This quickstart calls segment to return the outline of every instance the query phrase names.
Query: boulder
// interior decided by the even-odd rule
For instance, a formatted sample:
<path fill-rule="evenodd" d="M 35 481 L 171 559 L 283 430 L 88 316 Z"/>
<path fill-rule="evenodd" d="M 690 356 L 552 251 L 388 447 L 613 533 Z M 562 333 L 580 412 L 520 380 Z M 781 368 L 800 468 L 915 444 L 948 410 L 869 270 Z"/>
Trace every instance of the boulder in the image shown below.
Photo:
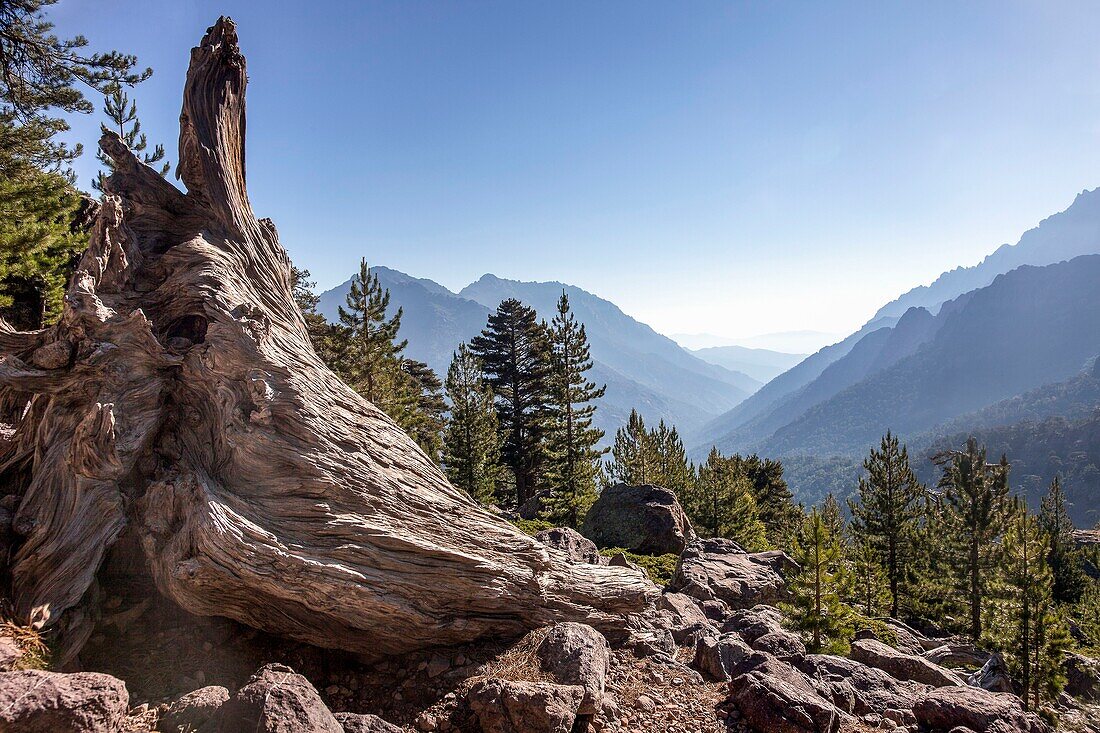
<path fill-rule="evenodd" d="M 375 715 L 348 713 L 334 713 L 335 718 L 343 727 L 344 733 L 402 733 L 402 729 L 390 723 Z"/>
<path fill-rule="evenodd" d="M 25 733 L 113 733 L 120 730 L 128 712 L 129 696 L 123 681 L 106 674 L 84 672 L 68 674 L 33 670 L 0 673 L 0 730 Z"/>
<path fill-rule="evenodd" d="M 782 615 L 777 607 L 760 604 L 751 608 L 738 610 L 727 616 L 721 627 L 723 632 L 735 632 L 741 635 L 744 640 L 751 645 L 759 638 L 764 635 L 783 631 L 782 620 Z"/>
<path fill-rule="evenodd" d="M 470 708 L 477 718 L 482 733 L 567 733 L 571 731 L 585 693 L 582 686 L 486 679 L 475 684 L 468 692 L 467 700 Z"/>
<path fill-rule="evenodd" d="M 246 730 L 257 733 L 298 733 L 302 731 L 313 733 L 343 733 L 343 727 L 324 704 L 316 690 L 307 679 L 285 665 L 275 663 L 264 666 L 249 679 L 248 683 L 218 710 L 213 728 L 220 733 L 235 733 Z"/>
<path fill-rule="evenodd" d="M 649 485 L 634 486 L 618 484 L 604 489 L 585 517 L 581 532 L 599 547 L 620 547 L 637 553 L 657 555 L 682 552 L 688 542 L 695 538 L 695 534 L 685 513 L 671 490 Z"/>
<path fill-rule="evenodd" d="M 185 694 L 159 710 L 157 728 L 164 733 L 176 733 L 180 730 L 197 730 L 215 716 L 218 711 L 230 698 L 229 689 L 219 686 L 207 686 Z"/>
<path fill-rule="evenodd" d="M 797 634 L 783 630 L 769 632 L 759 637 L 751 645 L 753 650 L 769 654 L 781 660 L 787 660 L 804 655 L 807 651 L 805 644 Z"/>
<path fill-rule="evenodd" d="M 968 640 L 950 640 L 945 643 L 925 652 L 921 656 L 933 663 L 942 666 L 981 667 L 989 660 L 989 653 L 981 650 Z"/>
<path fill-rule="evenodd" d="M 564 553 L 569 560 L 576 563 L 601 564 L 606 564 L 607 560 L 599 552 L 595 544 L 575 530 L 565 527 L 542 530 L 534 535 L 535 539 L 549 547 Z"/>
<path fill-rule="evenodd" d="M 1095 659 L 1074 653 L 1067 655 L 1064 664 L 1064 669 L 1067 681 L 1064 691 L 1071 695 L 1089 701 L 1100 700 L 1100 660 Z"/>
<path fill-rule="evenodd" d="M 831 703 L 819 695 L 807 678 L 791 665 L 764 654 L 755 653 L 737 666 L 746 670 L 734 676 L 729 685 L 730 696 L 728 701 L 737 709 L 751 730 L 773 733 L 836 733 L 845 715 Z"/>
<path fill-rule="evenodd" d="M 738 634 L 730 633 L 715 637 L 702 637 L 697 642 L 692 666 L 711 680 L 720 681 L 729 681 L 736 667 L 752 654 L 752 650 Z"/>
<path fill-rule="evenodd" d="M 655 623 L 669 630 L 678 645 L 694 646 L 699 638 L 705 635 L 717 635 L 717 628 L 705 615 L 695 600 L 685 594 L 677 593 L 663 593 L 656 603 Z"/>
<path fill-rule="evenodd" d="M 923 684 L 899 680 L 879 669 L 862 664 L 849 658 L 818 654 L 808 654 L 791 661 L 792 665 L 804 673 L 820 694 L 841 710 L 858 716 L 879 715 L 899 725 L 912 725 L 915 721 L 911 711 L 913 705 L 929 688 Z"/>
<path fill-rule="evenodd" d="M 850 657 L 859 662 L 882 670 L 900 680 L 910 680 L 936 687 L 964 685 L 962 679 L 951 671 L 944 669 L 922 657 L 908 655 L 874 639 L 859 639 L 851 643 Z"/>
<path fill-rule="evenodd" d="M 976 687 L 992 692 L 1000 692 L 1011 693 L 1015 692 L 1014 685 L 1003 658 L 1000 653 L 993 653 L 982 667 L 967 678 L 967 684 Z"/>
<path fill-rule="evenodd" d="M 958 726 L 964 726 L 978 733 L 1049 733 L 1050 727 L 1035 714 L 1025 712 L 1019 698 L 1009 693 L 993 693 L 975 687 L 964 686 L 960 687 L 943 687 L 929 690 L 913 705 L 913 713 L 918 724 L 924 729 L 938 733 L 950 731 Z"/>
<path fill-rule="evenodd" d="M 721 539 L 703 539 L 691 543 L 682 553 L 669 587 L 671 591 L 681 592 L 701 601 L 719 600 L 730 610 L 750 608 L 759 604 L 773 605 L 787 598 L 786 583 L 782 574 L 796 565 L 784 552 L 746 553 L 733 541 Z"/>
<path fill-rule="evenodd" d="M 536 649 L 536 653 L 542 671 L 551 675 L 555 682 L 562 685 L 575 685 L 583 688 L 585 694 L 577 713 L 585 715 L 595 714 L 599 709 L 603 698 L 610 661 L 610 650 L 607 641 L 603 635 L 590 626 L 573 622 L 566 622 L 555 625 L 548 631 Z"/>

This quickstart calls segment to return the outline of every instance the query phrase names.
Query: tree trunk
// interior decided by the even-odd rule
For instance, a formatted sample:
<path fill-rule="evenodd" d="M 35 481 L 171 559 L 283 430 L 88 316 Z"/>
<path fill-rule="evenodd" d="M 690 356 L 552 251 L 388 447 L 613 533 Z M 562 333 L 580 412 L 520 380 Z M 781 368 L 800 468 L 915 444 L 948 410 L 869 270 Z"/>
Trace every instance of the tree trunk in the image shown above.
<path fill-rule="evenodd" d="M 254 218 L 245 187 L 245 66 L 232 21 L 222 18 L 192 52 L 180 119 L 179 174 L 188 191 L 185 195 L 137 160 L 113 131 L 99 143 L 116 164 L 91 240 L 69 288 L 62 320 L 49 330 L 22 333 L 0 327 L 0 400 L 17 427 L 0 460 L 3 483 L 20 498 L 13 527 L 23 537 L 12 560 L 11 589 L 17 615 L 60 631 L 70 656 L 90 633 L 98 596 L 95 578 L 107 550 L 123 532 L 134 533 L 158 589 L 193 614 L 222 616 L 319 646 L 382 654 L 513 633 L 562 618 L 620 627 L 624 616 L 642 609 L 656 591 L 642 575 L 623 568 L 572 564 L 481 508 L 447 482 L 435 465 L 390 419 L 338 380 L 315 355 L 291 292 L 290 263 L 271 222 Z"/>

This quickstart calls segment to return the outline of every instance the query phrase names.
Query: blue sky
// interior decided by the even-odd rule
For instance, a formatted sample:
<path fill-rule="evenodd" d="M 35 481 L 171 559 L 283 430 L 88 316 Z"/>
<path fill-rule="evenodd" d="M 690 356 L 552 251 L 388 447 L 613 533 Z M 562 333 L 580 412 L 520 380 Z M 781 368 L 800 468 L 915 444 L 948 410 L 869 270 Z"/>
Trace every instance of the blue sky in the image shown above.
<path fill-rule="evenodd" d="M 960 264 L 971 264 L 1071 202 L 1078 191 L 1100 185 L 1100 4 L 1067 2 L 667 3 L 631 2 L 291 2 L 64 0 L 50 11 L 61 33 L 84 33 L 95 47 L 134 51 L 156 74 L 135 92 L 145 129 L 153 141 L 164 141 L 174 164 L 180 95 L 190 49 L 220 13 L 234 17 L 248 62 L 248 184 L 256 213 L 272 217 L 292 258 L 327 288 L 349 277 L 360 257 L 458 288 L 486 272 L 526 280 L 562 280 L 590 289 L 663 332 L 705 332 L 733 337 L 803 328 L 844 334 L 860 326 L 883 302 Z M 73 136 L 94 147 L 97 119 L 75 120 Z M 96 169 L 90 151 L 76 168 L 85 183 Z"/>

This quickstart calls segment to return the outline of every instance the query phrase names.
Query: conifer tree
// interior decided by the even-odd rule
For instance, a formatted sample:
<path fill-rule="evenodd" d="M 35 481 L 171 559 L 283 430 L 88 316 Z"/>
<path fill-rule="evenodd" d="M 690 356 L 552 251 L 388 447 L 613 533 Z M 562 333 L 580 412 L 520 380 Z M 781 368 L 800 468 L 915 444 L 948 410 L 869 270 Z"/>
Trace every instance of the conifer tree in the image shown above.
<path fill-rule="evenodd" d="M 648 485 L 657 479 L 657 454 L 651 433 L 647 431 L 643 418 L 636 410 L 632 409 L 626 425 L 617 430 L 611 453 L 612 460 L 606 467 L 606 484 L 623 483 L 629 485 Z"/>
<path fill-rule="evenodd" d="M 607 451 L 596 448 L 604 432 L 592 426 L 597 400 L 605 394 L 606 386 L 598 387 L 587 379 L 586 374 L 593 366 L 584 325 L 577 322 L 570 308 L 567 294 L 563 291 L 557 306 L 557 312 L 549 328 L 551 370 L 550 374 L 551 414 L 548 439 L 550 495 L 544 503 L 545 517 L 554 523 L 576 528 L 596 498 L 601 456 Z"/>
<path fill-rule="evenodd" d="M 841 652 L 847 649 L 852 633 L 852 611 L 842 599 L 849 593 L 850 580 L 839 539 L 831 534 L 816 506 L 803 521 L 792 539 L 791 554 L 800 567 L 789 583 L 792 599 L 790 603 L 782 605 L 795 627 L 801 631 L 811 652 L 818 653 L 824 651 Z"/>
<path fill-rule="evenodd" d="M 1054 578 L 1047 560 L 1050 539 L 1044 536 L 1035 518 L 1028 513 L 1025 505 L 1017 501 L 1014 505 L 1003 542 L 1004 558 L 1003 569 L 1004 591 L 1001 599 L 1007 622 L 997 626 L 997 641 L 1004 650 L 1009 668 L 1019 680 L 1025 709 L 1038 708 L 1044 699 L 1054 699 L 1066 683 L 1060 667 L 1070 642 L 1064 620 L 1055 607 L 1053 596 Z"/>
<path fill-rule="evenodd" d="M 340 306 L 338 310 L 340 323 L 345 330 L 345 339 L 338 357 L 339 373 L 351 387 L 384 410 L 397 393 L 396 384 L 399 380 L 400 359 L 408 341 L 396 342 L 403 312 L 400 307 L 392 317 L 387 318 L 390 296 L 388 289 L 384 289 L 375 274 L 371 272 L 364 258 L 358 274 L 353 278 L 346 299 L 346 307 Z"/>
<path fill-rule="evenodd" d="M 929 490 L 925 496 L 920 516 L 914 529 L 913 550 L 901 584 L 909 591 L 902 599 L 905 603 L 902 607 L 903 614 L 908 618 L 937 621 L 940 626 L 944 619 L 957 617 L 963 610 L 962 598 L 959 594 L 955 578 L 956 568 L 953 564 L 955 543 L 951 541 L 949 521 L 942 496 Z"/>
<path fill-rule="evenodd" d="M 871 543 L 865 540 L 858 540 L 848 551 L 852 572 L 852 587 L 851 604 L 867 618 L 874 618 L 891 613 L 891 604 L 892 598 L 881 558 Z"/>
<path fill-rule="evenodd" d="M 1073 604 L 1079 600 L 1084 590 L 1087 578 L 1083 570 L 1080 554 L 1077 550 L 1074 535 L 1075 527 L 1068 513 L 1064 491 L 1059 477 L 1055 476 L 1051 483 L 1047 494 L 1042 500 L 1038 520 L 1040 530 L 1049 538 L 1050 550 L 1047 558 L 1053 577 L 1053 598 L 1055 602 Z"/>
<path fill-rule="evenodd" d="M 445 383 L 447 396 L 450 402 L 450 416 L 443 437 L 443 465 L 451 483 L 464 490 L 480 503 L 489 504 L 494 501 L 500 480 L 500 441 L 496 411 L 491 387 L 483 380 L 481 363 L 464 342 L 454 354 Z"/>
<path fill-rule="evenodd" d="M 667 488 L 682 496 L 693 489 L 695 480 L 695 467 L 687 461 L 684 445 L 675 426 L 667 426 L 663 418 L 656 428 L 649 432 L 649 442 L 653 453 L 651 467 L 652 476 L 650 483 Z"/>
<path fill-rule="evenodd" d="M 944 471 L 940 481 L 949 547 L 950 561 L 968 610 L 970 635 L 976 642 L 982 638 L 984 601 L 989 592 L 990 581 L 999 560 L 999 542 L 1011 509 L 1008 499 L 1008 481 L 1009 465 L 1005 456 L 999 464 L 987 464 L 986 450 L 971 436 L 965 450 L 939 454 L 934 458 Z"/>
<path fill-rule="evenodd" d="M 720 454 L 717 449 L 712 447 L 707 460 L 700 468 L 695 486 L 682 498 L 684 506 L 696 529 L 710 537 L 720 537 L 734 540 L 748 551 L 758 551 L 767 548 L 765 528 L 759 518 L 750 483 L 738 463 Z"/>
<path fill-rule="evenodd" d="M 740 464 L 744 472 L 751 482 L 759 516 L 765 527 L 767 541 L 770 546 L 785 548 L 793 534 L 799 527 L 803 518 L 802 509 L 794 503 L 791 492 L 783 476 L 783 467 L 781 462 L 777 460 L 762 458 L 754 454 L 743 458 L 739 455 L 733 456 L 734 461 Z"/>
<path fill-rule="evenodd" d="M 165 159 L 165 150 L 163 145 L 157 144 L 152 152 L 146 152 L 148 147 L 147 137 L 141 130 L 141 125 L 137 115 L 136 102 L 131 100 L 119 83 L 111 82 L 104 96 L 103 112 L 111 124 L 100 124 L 103 132 L 110 130 L 117 133 L 123 141 L 141 162 L 157 169 L 156 164 Z M 95 155 L 108 172 L 100 171 L 93 183 L 93 187 L 101 192 L 106 178 L 114 169 L 114 160 L 100 150 Z M 163 178 L 170 169 L 170 163 L 164 162 L 157 171 Z"/>
<path fill-rule="evenodd" d="M 847 524 L 840 503 L 834 494 L 830 492 L 826 496 L 822 504 L 820 512 L 823 520 L 826 524 L 831 534 L 836 537 L 841 541 L 843 547 Z"/>
<path fill-rule="evenodd" d="M 325 364 L 344 379 L 339 360 L 341 349 L 347 338 L 347 332 L 341 325 L 331 323 L 322 315 L 316 311 L 319 301 L 319 297 L 314 290 L 316 283 L 312 280 L 310 271 L 292 265 L 291 275 L 292 294 L 305 322 L 307 331 L 315 351 Z"/>
<path fill-rule="evenodd" d="M 852 517 L 851 530 L 858 543 L 866 543 L 884 563 L 885 575 L 891 591 L 890 616 L 899 617 L 901 596 L 908 565 L 912 555 L 916 531 L 924 509 L 925 488 L 917 481 L 910 464 L 906 446 L 900 445 L 898 438 L 888 431 L 883 437 L 878 451 L 873 448 L 863 464 L 865 475 L 859 477 L 859 496 L 857 501 L 848 500 Z"/>
<path fill-rule="evenodd" d="M 545 440 L 549 424 L 549 346 L 545 328 L 537 320 L 534 310 L 515 299 L 507 299 L 489 316 L 487 328 L 471 341 L 472 352 L 481 360 L 486 377 L 495 395 L 500 429 L 502 433 L 502 460 L 514 477 L 517 506 L 534 496 L 543 484 L 547 458 Z"/>
<path fill-rule="evenodd" d="M 405 358 L 400 361 L 401 378 L 396 385 L 396 394 L 391 403 L 397 406 L 391 416 L 416 442 L 433 461 L 439 462 L 442 445 L 442 435 L 447 407 L 443 394 L 443 385 L 437 374 L 426 364 L 417 360 Z"/>

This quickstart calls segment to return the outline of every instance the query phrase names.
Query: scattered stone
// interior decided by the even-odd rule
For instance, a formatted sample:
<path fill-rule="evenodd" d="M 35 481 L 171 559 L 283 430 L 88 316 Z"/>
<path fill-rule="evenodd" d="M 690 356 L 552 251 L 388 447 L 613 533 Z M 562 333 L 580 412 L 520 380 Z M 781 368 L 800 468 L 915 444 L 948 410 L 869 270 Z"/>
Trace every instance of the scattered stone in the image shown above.
<path fill-rule="evenodd" d="M 577 563 L 600 564 L 606 564 L 608 560 L 600 554 L 596 544 L 572 528 L 560 527 L 540 531 L 534 535 L 535 539 L 549 547 L 564 553 L 569 560 Z"/>
<path fill-rule="evenodd" d="M 852 642 L 849 656 L 854 660 L 882 670 L 901 680 L 910 680 L 936 687 L 964 685 L 962 679 L 957 675 L 923 658 L 905 654 L 881 642 L 871 639 L 863 639 Z"/>
<path fill-rule="evenodd" d="M 634 486 L 618 484 L 604 489 L 587 514 L 581 532 L 599 547 L 620 547 L 637 553 L 658 555 L 670 553 L 680 554 L 688 543 L 696 537 L 685 513 L 671 490 L 649 485 Z"/>
<path fill-rule="evenodd" d="M 552 676 L 555 682 L 562 685 L 576 685 L 583 688 L 584 696 L 578 714 L 591 715 L 597 712 L 603 699 L 610 660 L 608 642 L 600 632 L 585 624 L 566 622 L 555 625 L 548 631 L 536 650 L 541 669 Z"/>
<path fill-rule="evenodd" d="M 569 733 L 574 725 L 578 710 L 584 697 L 584 688 L 579 686 L 486 679 L 475 684 L 468 693 L 468 702 L 479 723 L 482 733 L 529 733 L 534 730 L 543 733 Z"/>
<path fill-rule="evenodd" d="M 27 733 L 113 733 L 119 730 L 127 714 L 129 695 L 123 682 L 109 675 L 97 673 L 76 673 L 68 674 L 34 670 L 0 672 L 0 730 Z"/>
<path fill-rule="evenodd" d="M 425 669 L 428 677 L 433 679 L 438 676 L 449 670 L 451 666 L 450 659 L 438 654 L 434 654 L 429 661 Z"/>
<path fill-rule="evenodd" d="M 236 695 L 222 706 L 215 717 L 217 723 L 215 730 L 221 733 L 235 733 L 246 730 L 267 733 L 297 733 L 304 730 L 313 733 L 343 733 L 343 728 L 324 704 L 316 690 L 305 677 L 297 674 L 289 667 L 281 664 L 268 664 L 261 668 Z"/>
<path fill-rule="evenodd" d="M 173 702 L 160 708 L 158 719 L 158 730 L 168 733 L 176 733 L 180 730 L 197 730 L 215 715 L 222 705 L 231 698 L 227 688 L 219 686 L 207 686 L 185 694 Z"/>

